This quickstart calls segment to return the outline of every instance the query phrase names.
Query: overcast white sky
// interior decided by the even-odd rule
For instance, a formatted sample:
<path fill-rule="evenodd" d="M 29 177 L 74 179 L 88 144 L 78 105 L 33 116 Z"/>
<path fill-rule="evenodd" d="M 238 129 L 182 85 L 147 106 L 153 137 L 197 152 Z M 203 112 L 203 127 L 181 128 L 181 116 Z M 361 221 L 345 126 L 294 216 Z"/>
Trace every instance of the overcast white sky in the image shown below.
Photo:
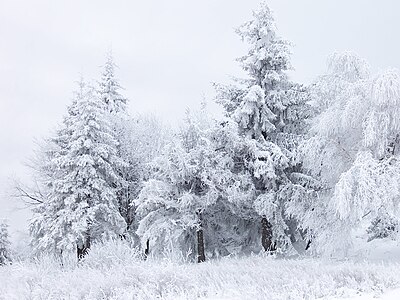
<path fill-rule="evenodd" d="M 26 227 L 28 213 L 16 210 L 19 204 L 8 196 L 8 180 L 10 176 L 26 177 L 26 171 L 21 163 L 32 154 L 33 140 L 44 136 L 62 119 L 66 105 L 70 102 L 74 83 L 81 73 L 88 79 L 96 79 L 108 48 L 112 46 L 116 61 L 120 67 L 118 76 L 130 101 L 130 111 L 155 112 L 168 122 L 175 124 L 181 119 L 186 107 L 196 107 L 203 97 L 212 98 L 211 82 L 226 82 L 230 76 L 241 72 L 234 58 L 243 55 L 246 48 L 234 32 L 234 28 L 251 17 L 251 10 L 257 7 L 259 0 L 204 0 L 200 1 L 186 0 L 133 0 L 129 1 L 81 0 L 58 1 L 50 0 L 0 0 L 0 218 L 9 218 L 13 231 Z M 335 51 L 350 50 L 358 53 L 369 61 L 375 71 L 390 67 L 399 67 L 400 43 L 399 39 L 400 19 L 398 15 L 400 4 L 398 0 L 324 0 L 269 0 L 269 5 L 274 12 L 280 34 L 294 43 L 293 64 L 296 70 L 291 74 L 295 80 L 308 83 L 325 69 L 326 56 Z"/>

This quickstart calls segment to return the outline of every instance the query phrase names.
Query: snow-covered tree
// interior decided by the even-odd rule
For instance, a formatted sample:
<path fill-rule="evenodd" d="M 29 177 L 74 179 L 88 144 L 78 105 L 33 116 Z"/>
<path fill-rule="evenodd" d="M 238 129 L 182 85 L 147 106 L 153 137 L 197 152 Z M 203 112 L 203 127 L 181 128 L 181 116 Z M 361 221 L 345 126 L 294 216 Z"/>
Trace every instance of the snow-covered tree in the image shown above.
<path fill-rule="evenodd" d="M 103 70 L 101 78 L 98 84 L 97 92 L 100 99 L 104 102 L 106 111 L 105 115 L 109 115 L 114 137 L 118 141 L 117 156 L 125 162 L 116 169 L 122 179 L 117 185 L 118 192 L 117 193 L 120 214 L 122 215 L 127 225 L 124 237 L 135 237 L 135 233 L 137 225 L 135 218 L 135 210 L 134 199 L 136 199 L 144 181 L 148 177 L 149 169 L 147 165 L 154 157 L 160 153 L 162 147 L 168 139 L 166 132 L 161 123 L 155 116 L 135 114 L 133 117 L 129 115 L 127 109 L 128 100 L 121 93 L 122 88 L 115 74 L 116 66 L 111 52 L 109 52 Z"/>
<path fill-rule="evenodd" d="M 5 265 L 11 263 L 11 250 L 10 248 L 11 244 L 9 240 L 8 227 L 8 226 L 5 222 L 0 220 L 0 266 Z"/>
<path fill-rule="evenodd" d="M 305 180 L 307 176 L 301 176 L 301 166 L 297 159 L 297 145 L 306 130 L 305 119 L 309 117 L 310 110 L 306 103 L 308 96 L 307 90 L 303 87 L 290 81 L 286 72 L 291 69 L 290 58 L 290 46 L 287 41 L 278 36 L 272 15 L 265 1 L 259 9 L 253 13 L 253 19 L 241 26 L 238 30 L 239 35 L 249 44 L 248 54 L 239 59 L 244 70 L 248 73 L 248 78 L 237 80 L 236 84 L 228 86 L 217 86 L 218 94 L 218 102 L 222 104 L 225 109 L 227 116 L 233 118 L 238 124 L 240 133 L 246 141 L 249 161 L 245 162 L 247 169 L 252 173 L 255 190 L 254 196 L 246 200 L 250 203 L 261 218 L 262 230 L 262 244 L 265 250 L 273 250 L 277 246 L 282 250 L 291 248 L 290 238 L 294 240 L 293 233 L 288 226 L 290 219 L 289 215 L 285 213 L 285 206 L 290 205 L 292 197 L 297 197 L 307 192 L 299 177 Z"/>
<path fill-rule="evenodd" d="M 49 163 L 51 169 L 56 170 L 48 184 L 51 188 L 47 199 L 35 209 L 36 215 L 31 224 L 31 228 L 37 249 L 71 250 L 77 249 L 78 257 L 84 255 L 90 246 L 92 241 L 115 237 L 123 233 L 126 225 L 118 210 L 118 202 L 116 194 L 118 183 L 121 179 L 114 167 L 121 166 L 125 163 L 117 156 L 117 142 L 113 136 L 112 127 L 105 113 L 104 103 L 97 97 L 92 87 L 81 85 L 80 90 L 68 110 L 68 114 L 64 120 L 64 127 L 53 140 L 53 143 L 58 145 L 59 149 L 53 154 Z"/>
<path fill-rule="evenodd" d="M 193 118 L 188 114 L 186 121 L 177 138 L 164 148 L 163 153 L 153 163 L 154 173 L 144 186 L 137 201 L 137 211 L 141 219 L 138 230 L 143 242 L 150 241 L 152 253 L 170 250 L 185 252 L 193 250 L 196 244 L 198 263 L 205 260 L 203 229 L 203 213 L 218 200 L 218 193 L 209 177 L 209 169 L 213 167 L 213 162 L 211 156 L 210 145 L 207 135 L 209 124 L 205 118 Z M 193 242 L 196 235 L 197 243 Z"/>
<path fill-rule="evenodd" d="M 170 249 L 186 252 L 196 248 L 201 250 L 198 257 L 199 262 L 204 260 L 206 253 L 208 257 L 253 252 L 261 250 L 257 242 L 262 223 L 254 223 L 258 216 L 254 202 L 256 191 L 253 172 L 256 168 L 261 171 L 264 165 L 259 160 L 257 167 L 250 166 L 256 160 L 255 155 L 269 158 L 269 152 L 260 153 L 253 139 L 245 139 L 239 135 L 238 125 L 229 118 L 225 118 L 219 122 L 211 120 L 203 108 L 202 113 L 188 115 L 177 139 L 167 146 L 161 156 L 154 161 L 152 178 L 145 183 L 137 201 L 138 206 L 137 211 L 141 219 L 138 231 L 143 243 L 150 241 L 152 254 Z"/>
<path fill-rule="evenodd" d="M 117 151 L 117 156 L 125 163 L 114 166 L 115 172 L 119 174 L 121 180 L 115 183 L 117 189 L 118 207 L 121 215 L 124 219 L 127 226 L 123 236 L 127 237 L 132 235 L 132 228 L 134 221 L 134 207 L 132 204 L 135 195 L 134 191 L 139 189 L 134 177 L 137 172 L 127 156 L 123 148 L 127 140 L 131 138 L 127 135 L 130 133 L 129 127 L 131 122 L 127 109 L 128 100 L 120 92 L 122 88 L 115 74 L 116 65 L 111 50 L 106 55 L 106 62 L 103 67 L 101 78 L 98 83 L 97 92 L 99 99 L 103 102 L 103 106 L 105 110 L 104 114 L 108 119 L 111 124 L 113 137 L 118 142 Z"/>
<path fill-rule="evenodd" d="M 127 98 L 120 94 L 121 87 L 115 75 L 115 70 L 117 66 L 114 61 L 114 59 L 111 51 L 109 51 L 106 58 L 106 62 L 104 66 L 98 86 L 99 86 L 97 91 L 100 99 L 104 102 L 106 109 L 113 113 L 121 113 L 125 114 L 127 109 Z"/>
<path fill-rule="evenodd" d="M 71 105 L 67 107 L 67 114 L 64 118 L 62 123 L 54 132 L 51 137 L 47 138 L 40 142 L 30 165 L 33 171 L 35 179 L 35 187 L 23 192 L 23 196 L 28 199 L 33 206 L 34 217 L 30 223 L 31 243 L 35 251 L 39 253 L 44 249 L 60 253 L 64 250 L 59 246 L 63 233 L 54 228 L 54 221 L 57 214 L 65 205 L 63 197 L 54 197 L 54 182 L 64 177 L 65 173 L 64 169 L 60 167 L 56 160 L 59 157 L 67 154 L 68 148 L 68 142 L 71 138 L 72 134 L 73 118 L 71 117 L 77 115 L 76 109 L 78 101 L 82 101 L 85 94 L 85 84 L 82 76 L 78 82 L 78 89 L 74 93 L 74 97 Z"/>
<path fill-rule="evenodd" d="M 151 169 L 150 164 L 156 157 L 160 155 L 164 146 L 170 139 L 168 132 L 159 119 L 154 116 L 148 115 L 136 115 L 124 120 L 117 126 L 120 143 L 118 148 L 119 154 L 128 165 L 119 170 L 125 180 L 126 184 L 122 186 L 118 193 L 119 203 L 119 209 L 127 224 L 127 232 L 130 236 L 134 236 L 138 225 L 135 214 L 136 207 L 134 201 L 138 196 L 143 186 L 144 182 L 148 180 L 151 173 Z"/>
<path fill-rule="evenodd" d="M 398 159 L 400 115 L 400 77 L 397 71 L 391 70 L 370 78 L 367 63 L 355 55 L 350 53 L 334 54 L 330 60 L 328 73 L 317 80 L 313 87 L 313 103 L 319 113 L 313 121 L 310 136 L 304 146 L 304 164 L 320 182 L 321 186 L 317 200 L 312 203 L 304 204 L 307 209 L 301 222 L 311 229 L 315 238 L 315 248 L 330 253 L 340 252 L 344 255 L 350 247 L 355 230 L 368 227 L 372 220 L 385 215 L 396 218 L 399 200 L 399 183 L 400 176 Z"/>

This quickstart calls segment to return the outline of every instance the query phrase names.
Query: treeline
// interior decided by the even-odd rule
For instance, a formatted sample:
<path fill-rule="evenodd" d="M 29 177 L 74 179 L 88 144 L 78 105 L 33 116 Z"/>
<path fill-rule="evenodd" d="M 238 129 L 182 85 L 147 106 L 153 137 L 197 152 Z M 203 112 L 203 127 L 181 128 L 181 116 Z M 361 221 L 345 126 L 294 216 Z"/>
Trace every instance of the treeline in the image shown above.
<path fill-rule="evenodd" d="M 98 83 L 93 85 L 81 81 L 61 125 L 41 146 L 33 163 L 37 189 L 22 193 L 34 203 L 34 216 L 30 225 L 33 246 L 37 251 L 76 252 L 79 258 L 86 254 L 92 243 L 113 238 L 128 239 L 146 254 L 159 255 L 170 252 L 191 256 L 199 262 L 214 257 L 263 251 L 286 254 L 302 253 L 306 250 L 318 253 L 347 253 L 356 231 L 364 233 L 366 241 L 378 238 L 396 238 L 398 223 L 397 211 L 399 202 L 400 174 L 398 155 L 400 116 L 400 77 L 395 69 L 372 77 L 365 61 L 350 52 L 330 56 L 328 71 L 308 86 L 293 82 L 287 74 L 292 68 L 290 61 L 290 43 L 277 34 L 273 18 L 266 3 L 253 13 L 253 19 L 240 27 L 237 32 L 248 45 L 248 52 L 238 60 L 248 77 L 235 80 L 229 85 L 216 84 L 216 101 L 224 108 L 224 117 L 213 119 L 204 104 L 197 112 L 188 111 L 180 129 L 172 133 L 155 118 L 129 115 L 127 109 L 128 103 L 115 76 L 115 65 L 110 54 Z"/>

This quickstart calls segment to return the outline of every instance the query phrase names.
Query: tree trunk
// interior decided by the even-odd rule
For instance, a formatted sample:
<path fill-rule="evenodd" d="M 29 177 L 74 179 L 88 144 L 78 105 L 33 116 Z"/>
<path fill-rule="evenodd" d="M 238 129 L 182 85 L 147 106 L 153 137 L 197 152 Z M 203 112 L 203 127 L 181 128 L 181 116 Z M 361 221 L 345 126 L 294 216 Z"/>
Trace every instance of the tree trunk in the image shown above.
<path fill-rule="evenodd" d="M 197 232 L 197 239 L 198 257 L 198 263 L 205 262 L 206 258 L 205 257 L 204 242 L 203 233 L 203 229 L 198 229 Z"/>
<path fill-rule="evenodd" d="M 201 214 L 199 211 L 197 214 L 199 218 L 199 227 L 197 231 L 197 245 L 198 259 L 198 263 L 204 262 L 206 261 L 205 254 L 204 239 L 203 234 L 202 221 Z"/>
<path fill-rule="evenodd" d="M 144 259 L 146 260 L 149 254 L 149 238 L 146 242 L 146 247 L 144 251 L 144 255 L 145 255 Z"/>
<path fill-rule="evenodd" d="M 77 247 L 77 255 L 78 261 L 81 261 L 87 254 L 89 250 L 91 245 L 90 236 L 88 235 L 82 245 L 78 246 Z"/>
<path fill-rule="evenodd" d="M 309 239 L 305 248 L 305 250 L 308 250 L 310 248 L 311 244 L 311 239 Z"/>
<path fill-rule="evenodd" d="M 272 235 L 273 237 L 272 228 L 272 224 L 268 221 L 266 217 L 262 217 L 261 221 L 262 229 L 262 233 L 261 242 L 264 249 L 264 251 L 268 251 L 271 252 L 276 250 L 275 244 L 272 241 Z"/>

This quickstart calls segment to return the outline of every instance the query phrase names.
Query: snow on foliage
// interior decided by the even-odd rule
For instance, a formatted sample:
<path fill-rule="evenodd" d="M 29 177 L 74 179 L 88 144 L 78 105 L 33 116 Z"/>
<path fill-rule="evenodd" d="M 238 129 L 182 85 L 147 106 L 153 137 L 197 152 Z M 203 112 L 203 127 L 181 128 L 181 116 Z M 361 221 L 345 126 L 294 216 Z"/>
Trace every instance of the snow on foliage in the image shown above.
<path fill-rule="evenodd" d="M 397 214 L 399 201 L 399 183 L 400 175 L 397 149 L 399 142 L 398 133 L 400 80 L 397 71 L 391 70 L 373 77 L 369 76 L 368 65 L 356 55 L 347 53 L 333 55 L 329 65 L 329 72 L 317 80 L 312 89 L 313 105 L 318 113 L 312 123 L 309 139 L 304 144 L 304 165 L 321 182 L 321 187 L 310 211 L 304 213 L 309 216 L 304 221 L 306 227 L 311 228 L 316 235 L 315 245 L 319 252 L 339 252 L 351 246 L 352 232 L 375 218 L 383 212 L 393 217 Z"/>
<path fill-rule="evenodd" d="M 58 144 L 59 148 L 49 160 L 50 170 L 55 170 L 51 180 L 47 183 L 49 188 L 48 197 L 35 208 L 36 215 L 31 224 L 31 231 L 34 237 L 33 241 L 37 249 L 52 249 L 56 251 L 69 250 L 81 247 L 90 247 L 90 241 L 94 241 L 108 237 L 114 237 L 122 233 L 125 226 L 125 222 L 119 213 L 115 187 L 120 179 L 119 175 L 116 171 L 116 167 L 121 166 L 125 163 L 117 156 L 117 142 L 113 136 L 111 126 L 105 113 L 104 105 L 96 96 L 93 88 L 82 83 L 78 92 L 64 120 L 64 127 L 53 140 L 54 144 Z"/>
<path fill-rule="evenodd" d="M 8 226 L 5 222 L 5 221 L 0 220 L 0 266 L 2 266 L 11 263 L 11 244 L 9 240 L 8 227 Z"/>
<path fill-rule="evenodd" d="M 217 101 L 224 109 L 224 116 L 218 120 L 212 118 L 204 105 L 200 111 L 188 111 L 185 120 L 177 132 L 173 132 L 154 117 L 136 114 L 131 117 L 127 111 L 128 100 L 121 93 L 122 88 L 115 74 L 116 66 L 110 52 L 96 89 L 81 81 L 63 122 L 51 137 L 41 144 L 33 164 L 38 184 L 33 196 L 25 193 L 35 204 L 31 225 L 32 243 L 36 252 L 47 251 L 65 255 L 76 250 L 80 258 L 89 251 L 91 244 L 122 239 L 147 259 L 169 255 L 192 261 L 197 252 L 198 263 L 216 257 L 262 252 L 289 255 L 302 253 L 311 247 L 313 253 L 331 255 L 349 255 L 354 244 L 361 239 L 371 242 L 381 239 L 398 240 L 400 177 L 399 145 L 400 141 L 400 74 L 394 69 L 374 75 L 365 61 L 352 52 L 336 53 L 329 57 L 327 72 L 306 87 L 289 79 L 291 44 L 278 35 L 273 15 L 264 1 L 252 18 L 236 30 L 248 47 L 247 53 L 238 60 L 246 76 L 228 85 L 216 85 Z"/>
<path fill-rule="evenodd" d="M 143 183 L 148 179 L 151 173 L 151 169 L 149 165 L 154 158 L 159 156 L 164 146 L 170 138 L 166 128 L 164 128 L 160 120 L 153 116 L 149 115 L 136 115 L 120 119 L 114 122 L 119 142 L 118 152 L 119 156 L 123 158 L 126 164 L 120 171 L 125 181 L 118 192 L 119 204 L 119 209 L 127 224 L 126 234 L 130 236 L 136 236 L 135 232 L 138 225 L 136 216 L 134 200 L 138 197 L 140 191 L 143 187 Z"/>
<path fill-rule="evenodd" d="M 291 69 L 290 58 L 290 43 L 278 36 L 272 15 L 265 1 L 258 10 L 254 11 L 252 20 L 242 25 L 238 30 L 239 35 L 249 44 L 249 49 L 246 55 L 239 59 L 244 70 L 248 73 L 248 77 L 228 86 L 217 85 L 217 100 L 225 109 L 226 116 L 231 117 L 237 122 L 239 133 L 242 137 L 242 142 L 247 148 L 243 163 L 244 169 L 251 174 L 254 193 L 247 201 L 247 205 L 252 207 L 258 215 L 262 225 L 262 242 L 265 249 L 273 250 L 277 246 L 281 251 L 292 250 L 292 242 L 302 239 L 293 224 L 292 216 L 295 209 L 290 208 L 296 197 L 308 192 L 305 183 L 311 179 L 302 172 L 297 152 L 298 144 L 306 131 L 307 125 L 305 121 L 310 116 L 310 108 L 307 104 L 308 94 L 307 89 L 289 80 L 287 71 Z M 301 177 L 303 181 L 296 181 Z"/>
<path fill-rule="evenodd" d="M 160 156 L 153 161 L 153 173 L 145 184 L 137 201 L 137 212 L 141 217 L 138 232 L 143 244 L 149 239 L 153 248 L 152 253 L 161 252 L 167 249 L 188 252 L 194 250 L 194 233 L 202 228 L 202 215 L 207 212 L 208 208 L 216 203 L 220 193 L 212 175 L 215 171 L 214 150 L 208 136 L 212 121 L 207 119 L 204 109 L 198 114 L 193 116 L 188 112 L 186 120 L 176 139 L 166 146 Z"/>
<path fill-rule="evenodd" d="M 97 92 L 99 97 L 101 101 L 103 101 L 107 108 L 111 113 L 126 113 L 127 99 L 121 95 L 119 91 L 121 87 L 118 81 L 115 77 L 115 68 L 117 68 L 111 51 L 107 53 L 107 57 L 103 72 L 102 71 L 101 79 L 98 84 L 98 88 Z"/>

